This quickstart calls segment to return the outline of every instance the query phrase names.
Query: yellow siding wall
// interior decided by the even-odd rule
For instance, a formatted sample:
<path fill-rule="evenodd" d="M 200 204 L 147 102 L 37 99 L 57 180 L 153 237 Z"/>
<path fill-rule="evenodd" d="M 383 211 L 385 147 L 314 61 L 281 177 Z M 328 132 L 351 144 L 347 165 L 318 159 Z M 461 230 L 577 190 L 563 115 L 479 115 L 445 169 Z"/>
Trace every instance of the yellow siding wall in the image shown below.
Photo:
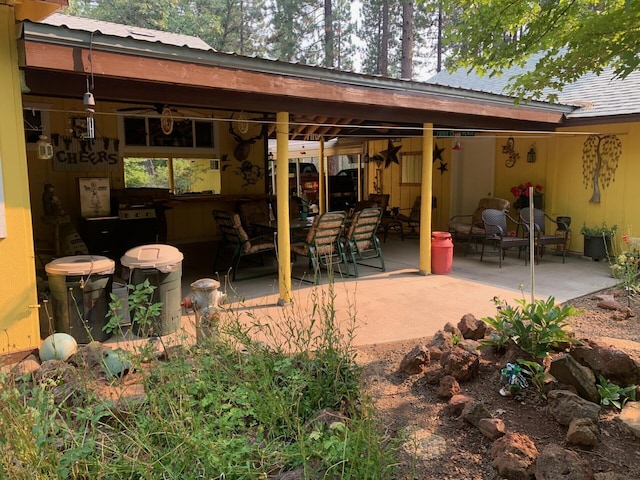
<path fill-rule="evenodd" d="M 6 5 L 0 5 L 0 89 L 3 93 L 0 103 L 0 167 L 2 171 L 7 237 L 0 239 L 0 354 L 4 354 L 36 347 L 39 343 L 39 329 L 31 220 L 24 136 L 22 121 L 15 121 L 22 118 L 22 107 L 18 67 L 14 13 L 13 8 Z"/>

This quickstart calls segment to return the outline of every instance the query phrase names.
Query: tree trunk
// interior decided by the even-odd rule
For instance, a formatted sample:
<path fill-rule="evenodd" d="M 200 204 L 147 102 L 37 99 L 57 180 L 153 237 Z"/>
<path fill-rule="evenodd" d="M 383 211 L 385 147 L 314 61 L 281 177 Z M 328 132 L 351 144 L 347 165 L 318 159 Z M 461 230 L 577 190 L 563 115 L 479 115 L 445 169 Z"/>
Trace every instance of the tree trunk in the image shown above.
<path fill-rule="evenodd" d="M 409 80 L 412 79 L 413 49 L 414 45 L 414 9 L 413 0 L 402 0 L 402 46 L 401 69 L 401 78 Z"/>
<path fill-rule="evenodd" d="M 388 75 L 388 67 L 389 61 L 388 57 L 389 31 L 389 4 L 388 0 L 382 0 L 382 32 L 380 40 L 381 44 L 380 55 L 380 75 L 387 77 Z"/>
<path fill-rule="evenodd" d="M 325 66 L 329 68 L 334 66 L 335 51 L 334 46 L 334 40 L 335 36 L 333 27 L 333 23 L 332 0 L 324 0 L 324 19 L 325 41 Z"/>

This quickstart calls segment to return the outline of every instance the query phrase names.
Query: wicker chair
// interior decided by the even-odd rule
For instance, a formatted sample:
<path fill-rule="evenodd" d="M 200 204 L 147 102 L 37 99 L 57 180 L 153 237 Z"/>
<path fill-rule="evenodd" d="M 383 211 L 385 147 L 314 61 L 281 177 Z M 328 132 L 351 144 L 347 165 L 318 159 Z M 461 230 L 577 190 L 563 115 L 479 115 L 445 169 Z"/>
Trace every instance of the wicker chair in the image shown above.
<path fill-rule="evenodd" d="M 520 224 L 503 211 L 494 209 L 485 209 L 481 215 L 483 224 L 484 236 L 482 239 L 482 248 L 480 258 L 482 262 L 485 251 L 485 245 L 490 244 L 494 246 L 498 249 L 499 259 L 499 267 L 502 268 L 502 262 L 505 257 L 506 250 L 513 248 L 518 248 L 518 256 L 520 257 L 521 251 L 529 246 L 529 237 L 525 237 L 511 236 L 507 235 L 507 218 L 517 225 Z M 527 263 L 527 257 L 525 254 L 525 266 Z M 523 227 L 526 232 L 526 226 Z"/>
<path fill-rule="evenodd" d="M 250 238 L 244 229 L 238 214 L 226 211 L 218 210 L 213 210 L 212 214 L 218 228 L 218 232 L 222 237 L 216 256 L 214 263 L 214 271 L 216 271 L 222 254 L 225 249 L 234 249 L 231 256 L 232 270 L 232 280 L 235 281 L 237 272 L 240 266 L 241 260 L 248 257 L 259 258 L 258 265 L 263 266 L 264 262 L 263 255 L 266 253 L 275 254 L 275 246 L 274 242 L 261 236 Z M 266 275 L 269 275 L 275 272 L 269 271 L 267 272 L 243 278 L 244 279 L 253 278 Z"/>
<path fill-rule="evenodd" d="M 548 245 L 562 245 L 562 262 L 565 263 L 566 251 L 567 238 L 570 231 L 567 224 L 555 220 L 540 209 L 534 208 L 533 218 L 535 231 L 536 259 L 537 264 L 540 256 L 544 253 L 544 247 Z M 531 214 L 530 208 L 524 208 L 520 210 L 520 220 L 524 225 L 530 226 Z M 546 219 L 555 225 L 561 235 L 555 235 L 546 234 L 545 227 Z"/>
<path fill-rule="evenodd" d="M 452 235 L 453 241 L 466 241 L 464 254 L 467 254 L 471 243 L 482 240 L 485 235 L 482 219 L 482 212 L 486 209 L 493 209 L 508 212 L 510 207 L 510 202 L 504 199 L 495 197 L 486 197 L 479 200 L 478 205 L 473 213 L 453 216 L 448 223 L 448 230 Z"/>

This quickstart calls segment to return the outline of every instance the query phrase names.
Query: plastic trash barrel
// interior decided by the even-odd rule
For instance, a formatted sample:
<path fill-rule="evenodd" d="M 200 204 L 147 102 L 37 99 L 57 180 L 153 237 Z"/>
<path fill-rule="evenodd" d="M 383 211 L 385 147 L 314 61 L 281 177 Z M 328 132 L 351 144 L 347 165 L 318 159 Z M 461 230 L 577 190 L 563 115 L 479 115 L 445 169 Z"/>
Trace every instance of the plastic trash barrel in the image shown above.
<path fill-rule="evenodd" d="M 110 335 L 101 330 L 107 322 L 106 316 L 109 304 L 115 266 L 115 262 L 107 257 L 88 255 L 79 255 L 59 258 L 45 265 L 48 279 L 55 331 L 72 335 L 79 344 L 88 343 L 93 340 L 100 341 L 107 339 Z"/>
<path fill-rule="evenodd" d="M 452 272 L 453 250 L 453 244 L 451 234 L 447 232 L 432 232 L 431 249 L 431 268 L 433 274 L 448 274 Z"/>
<path fill-rule="evenodd" d="M 160 315 L 152 318 L 149 326 L 133 324 L 134 332 L 139 335 L 163 336 L 174 332 L 180 327 L 181 311 L 181 282 L 183 254 L 175 247 L 163 244 L 151 244 L 133 248 L 127 251 L 121 258 L 121 264 L 129 269 L 129 283 L 133 285 L 141 284 L 147 279 L 151 285 L 156 286 L 150 303 L 162 303 Z"/>

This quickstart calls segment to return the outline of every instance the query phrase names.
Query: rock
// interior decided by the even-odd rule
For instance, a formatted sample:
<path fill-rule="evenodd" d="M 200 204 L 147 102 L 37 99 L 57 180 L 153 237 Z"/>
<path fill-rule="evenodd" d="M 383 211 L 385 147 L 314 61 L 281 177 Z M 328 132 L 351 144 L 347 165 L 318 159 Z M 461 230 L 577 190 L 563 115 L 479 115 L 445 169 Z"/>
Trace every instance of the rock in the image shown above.
<path fill-rule="evenodd" d="M 588 447 L 592 447 L 596 445 L 598 441 L 599 427 L 592 419 L 584 418 L 574 418 L 570 424 L 566 436 L 566 440 L 568 444 Z"/>
<path fill-rule="evenodd" d="M 37 358 L 33 353 L 21 361 L 14 366 L 11 371 L 14 376 L 18 377 L 32 374 L 40 368 L 40 364 Z"/>
<path fill-rule="evenodd" d="M 444 414 L 457 417 L 461 415 L 465 407 L 476 400 L 466 395 L 459 394 L 452 396 L 448 404 L 444 407 L 443 412 Z"/>
<path fill-rule="evenodd" d="M 462 317 L 457 326 L 464 339 L 479 340 L 484 338 L 487 331 L 487 325 L 484 321 L 477 319 L 473 314 L 469 313 Z"/>
<path fill-rule="evenodd" d="M 611 382 L 623 387 L 627 386 L 640 384 L 640 366 L 625 352 L 602 342 L 587 340 L 583 346 L 574 348 L 571 354 L 578 362 L 591 368 L 597 376 L 602 375 Z"/>
<path fill-rule="evenodd" d="M 493 441 L 505 435 L 505 425 L 502 419 L 494 418 L 481 418 L 478 423 L 477 427 L 483 435 Z"/>
<path fill-rule="evenodd" d="M 454 347 L 454 343 L 453 336 L 450 332 L 439 330 L 434 335 L 429 345 L 439 348 L 442 352 L 450 351 Z"/>
<path fill-rule="evenodd" d="M 640 438 L 640 402 L 627 402 L 623 407 L 618 417 L 618 421 L 622 424 L 624 428 L 635 436 L 635 437 Z"/>
<path fill-rule="evenodd" d="M 431 385 L 438 385 L 442 379 L 446 375 L 439 366 L 435 366 L 431 365 L 424 373 L 424 378 L 426 382 Z"/>
<path fill-rule="evenodd" d="M 399 370 L 409 375 L 413 375 L 423 373 L 426 365 L 428 365 L 430 361 L 430 354 L 427 348 L 423 345 L 416 345 L 410 352 L 405 355 L 400 364 Z"/>
<path fill-rule="evenodd" d="M 533 478 L 538 451 L 533 441 L 526 435 L 519 433 L 508 433 L 493 443 L 491 450 L 492 465 L 498 472 L 500 476 L 510 480 L 529 480 Z"/>
<path fill-rule="evenodd" d="M 588 462 L 580 457 L 577 453 L 563 448 L 555 444 L 549 444 L 543 448 L 536 462 L 535 475 L 536 480 L 593 480 L 593 472 Z"/>
<path fill-rule="evenodd" d="M 446 352 L 440 360 L 440 364 L 442 367 L 445 374 L 451 375 L 459 382 L 469 381 L 477 376 L 479 368 L 479 357 L 460 348 L 457 348 L 449 352 Z"/>
<path fill-rule="evenodd" d="M 430 356 L 430 360 L 435 361 L 439 361 L 443 354 L 442 350 L 438 347 L 433 345 L 428 345 L 428 349 Z"/>
<path fill-rule="evenodd" d="M 446 374 L 440 381 L 437 392 L 437 396 L 440 398 L 449 399 L 455 395 L 459 394 L 461 390 L 459 384 L 456 379 L 452 376 Z"/>
<path fill-rule="evenodd" d="M 628 476 L 613 472 L 598 472 L 600 473 L 595 473 L 594 478 L 594 480 L 629 480 Z"/>
<path fill-rule="evenodd" d="M 457 347 L 461 348 L 470 353 L 477 355 L 479 355 L 480 345 L 479 341 L 468 339 L 462 339 L 457 345 Z"/>
<path fill-rule="evenodd" d="M 549 373 L 556 379 L 561 382 L 574 387 L 580 396 L 592 402 L 596 403 L 600 403 L 600 396 L 595 383 L 595 377 L 589 368 L 581 366 L 572 356 L 566 354 L 562 354 L 553 359 L 551 363 Z"/>
<path fill-rule="evenodd" d="M 601 407 L 597 404 L 588 401 L 573 393 L 566 390 L 554 390 L 548 393 L 547 399 L 550 412 L 558 423 L 565 426 L 570 425 L 571 421 L 577 418 L 586 418 L 591 419 L 594 423 L 598 422 L 599 415 Z"/>
<path fill-rule="evenodd" d="M 458 338 L 461 339 L 463 338 L 461 331 L 455 326 L 449 322 L 447 322 L 443 328 L 444 332 L 449 333 L 453 336 Z"/>
<path fill-rule="evenodd" d="M 101 343 L 96 341 L 94 341 L 86 345 L 80 346 L 77 352 L 69 358 L 68 362 L 81 369 L 92 370 L 101 368 L 103 355 L 108 348 Z"/>
<path fill-rule="evenodd" d="M 461 415 L 463 420 L 477 427 L 481 419 L 489 419 L 493 417 L 481 401 L 473 401 L 466 404 L 462 411 Z"/>
<path fill-rule="evenodd" d="M 610 296 L 610 298 L 603 299 L 599 301 L 598 300 L 597 307 L 609 310 L 620 310 L 624 308 L 620 303 L 613 298 L 613 296 Z"/>

